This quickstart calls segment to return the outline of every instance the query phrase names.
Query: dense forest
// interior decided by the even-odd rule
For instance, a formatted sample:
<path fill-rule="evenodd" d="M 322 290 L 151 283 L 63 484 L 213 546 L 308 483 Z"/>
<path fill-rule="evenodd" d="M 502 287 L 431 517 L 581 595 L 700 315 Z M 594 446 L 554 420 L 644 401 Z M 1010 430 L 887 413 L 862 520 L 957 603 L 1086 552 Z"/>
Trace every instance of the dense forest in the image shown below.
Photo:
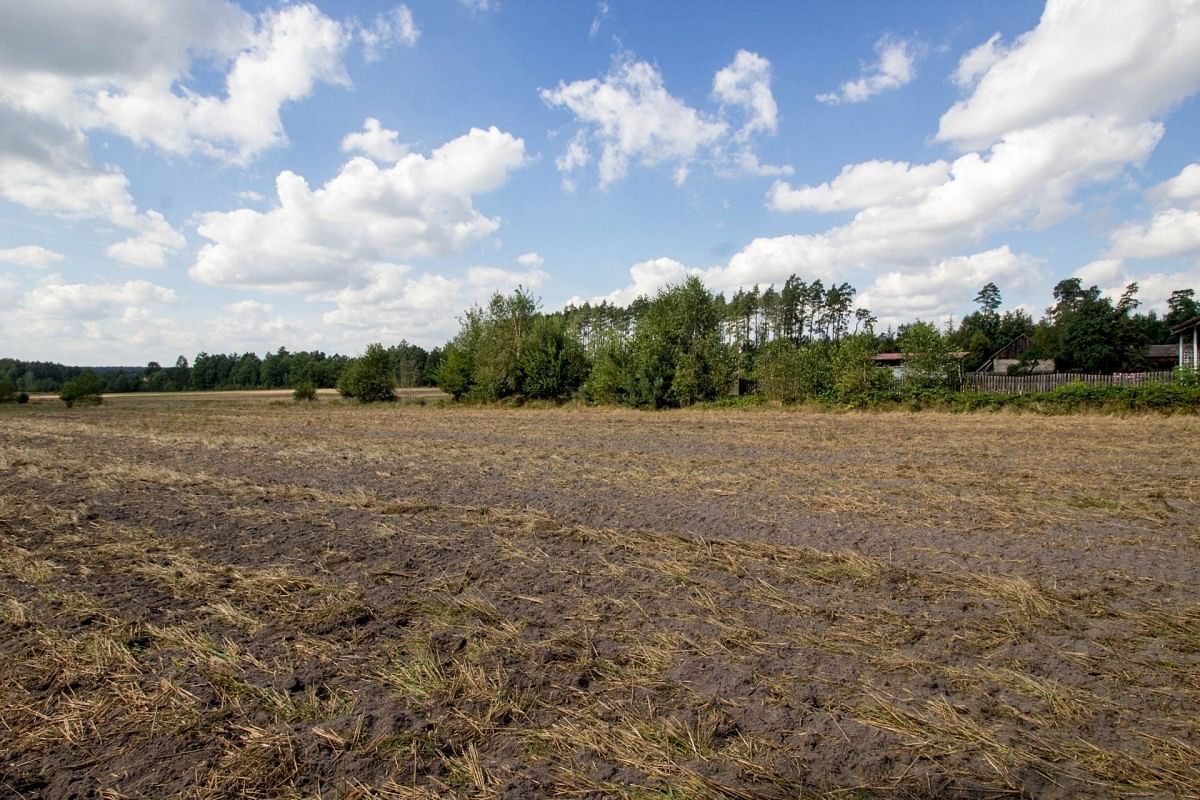
<path fill-rule="evenodd" d="M 487 401 L 509 398 L 560 400 L 578 395 L 589 401 L 653 407 L 687 405 L 753 389 L 774 400 L 820 398 L 837 400 L 951 388 L 956 374 L 976 369 L 1001 348 L 1023 334 L 1033 342 L 1015 369 L 1051 358 L 1059 369 L 1092 372 L 1137 371 L 1146 368 L 1147 346 L 1169 342 L 1170 327 L 1200 314 L 1193 288 L 1173 292 L 1166 316 L 1139 312 L 1138 284 L 1130 283 L 1116 303 L 1076 278 L 1059 281 L 1040 321 L 1019 309 L 1004 311 L 1000 288 L 989 282 L 975 296 L 976 311 L 942 328 L 920 321 L 879 332 L 874 314 L 854 304 L 856 289 L 849 284 L 808 283 L 793 275 L 783 285 L 739 291 L 730 297 L 711 291 L 696 277 L 625 306 L 586 304 L 544 313 L 533 296 L 521 289 L 464 312 L 458 335 L 442 348 L 426 349 L 403 341 L 391 347 L 374 346 L 361 358 L 280 348 L 272 353 L 197 354 L 190 364 L 182 354 L 171 367 L 152 362 L 143 367 L 69 367 L 53 363 L 0 359 L 0 388 L 4 393 L 57 391 L 89 370 L 105 392 L 312 387 L 338 387 L 347 396 L 367 397 L 370 385 L 439 386 L 455 397 Z M 901 383 L 876 366 L 875 355 L 882 351 L 902 352 L 907 366 Z"/>

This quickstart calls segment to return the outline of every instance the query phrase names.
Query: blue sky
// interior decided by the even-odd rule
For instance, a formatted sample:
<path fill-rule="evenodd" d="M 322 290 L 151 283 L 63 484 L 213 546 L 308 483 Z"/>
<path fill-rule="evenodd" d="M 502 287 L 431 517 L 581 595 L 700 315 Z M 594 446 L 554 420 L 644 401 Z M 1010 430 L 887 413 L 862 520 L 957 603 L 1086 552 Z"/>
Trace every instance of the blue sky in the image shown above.
<path fill-rule="evenodd" d="M 884 325 L 919 318 L 941 323 L 969 311 L 979 285 L 994 280 L 1007 302 L 1040 315 L 1055 281 L 1075 274 L 1113 294 L 1135 279 L 1146 307 L 1161 307 L 1172 289 L 1200 285 L 1200 4 L 1178 0 L 1124 2 L 628 3 L 411 0 L 406 3 L 61 2 L 11 8 L 0 44 L 0 354 L 81 363 L 140 363 L 198 352 L 309 348 L 353 353 L 374 340 L 439 344 L 454 333 L 462 308 L 522 283 L 552 308 L 581 299 L 624 302 L 695 273 L 719 290 L 781 282 L 789 275 L 851 282 Z"/>

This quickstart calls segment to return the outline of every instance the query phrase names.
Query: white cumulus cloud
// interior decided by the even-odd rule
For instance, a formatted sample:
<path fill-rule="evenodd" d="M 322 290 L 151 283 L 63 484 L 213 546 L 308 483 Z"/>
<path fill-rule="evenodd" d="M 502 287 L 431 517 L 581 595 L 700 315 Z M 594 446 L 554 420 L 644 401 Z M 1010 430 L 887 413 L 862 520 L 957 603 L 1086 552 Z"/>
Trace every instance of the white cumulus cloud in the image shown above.
<path fill-rule="evenodd" d="M 604 79 L 579 80 L 539 91 L 546 104 L 571 111 L 580 127 L 555 163 L 564 176 L 563 187 L 570 192 L 577 185 L 572 173 L 592 162 L 591 142 L 599 149 L 598 171 L 601 188 L 609 186 L 625 176 L 631 164 L 647 167 L 669 166 L 675 183 L 682 186 L 696 163 L 705 161 L 720 175 L 791 175 L 791 167 L 762 164 L 750 146 L 753 136 L 778 131 L 778 109 L 770 88 L 771 62 L 758 54 L 740 49 L 732 62 L 714 75 L 712 95 L 720 113 L 705 113 L 669 93 L 657 66 L 626 56 L 617 60 Z M 742 126 L 734 130 L 725 118 L 730 108 L 745 118 Z"/>
<path fill-rule="evenodd" d="M 954 83 L 962 89 L 968 89 L 974 86 L 978 79 L 1003 57 L 1004 50 L 1000 43 L 1001 38 L 1000 34 L 996 33 L 986 41 L 971 50 L 962 57 L 951 77 Z"/>
<path fill-rule="evenodd" d="M 630 284 L 605 295 L 593 297 L 591 302 L 595 304 L 605 302 L 620 306 L 627 305 L 641 296 L 653 297 L 661 288 L 683 282 L 694 270 L 689 270 L 684 264 L 671 258 L 661 257 L 634 264 L 630 269 Z"/>
<path fill-rule="evenodd" d="M 341 331 L 352 340 L 360 342 L 404 339 L 427 345 L 441 344 L 456 333 L 458 325 L 455 315 L 447 309 L 460 310 L 473 304 L 485 304 L 494 292 L 509 293 L 519 286 L 536 290 L 549 276 L 537 267 L 525 270 L 510 270 L 496 267 L 478 266 L 469 268 L 462 277 L 448 276 L 427 272 L 415 274 L 411 267 L 376 265 L 367 269 L 359 285 L 344 288 L 328 296 L 335 307 L 322 315 L 322 322 Z"/>
<path fill-rule="evenodd" d="M 1147 119 L 1200 88 L 1200 5 L 1182 0 L 1140 0 L 1136 2 L 1081 3 L 1074 0 L 1049 0 L 1036 28 L 1018 38 L 1010 47 L 1001 49 L 993 36 L 984 55 L 973 49 L 955 75 L 972 80 L 974 90 L 941 117 L 937 138 L 967 148 L 985 147 L 1014 130 L 1036 126 L 1052 119 L 1074 115 Z"/>
<path fill-rule="evenodd" d="M 399 160 L 408 153 L 408 149 L 399 139 L 399 132 L 383 128 L 379 120 L 369 116 L 365 121 L 362 131 L 347 134 L 342 140 L 341 147 L 342 152 L 360 152 L 379 162 L 393 163 Z"/>
<path fill-rule="evenodd" d="M 788 182 L 777 182 L 768 194 L 768 206 L 776 210 L 785 211 L 808 210 L 826 212 L 865 208 L 920 199 L 933 188 L 946 182 L 950 172 L 950 165 L 942 160 L 923 165 L 912 165 L 908 163 L 874 160 L 845 166 L 839 175 L 831 181 L 814 186 L 804 185 L 794 189 Z"/>
<path fill-rule="evenodd" d="M 723 104 L 739 106 L 746 111 L 747 121 L 736 134 L 737 141 L 744 142 L 757 132 L 776 133 L 778 129 L 778 108 L 771 89 L 771 65 L 767 59 L 757 54 L 744 50 L 739 50 L 732 63 L 716 73 L 713 84 L 713 94 Z"/>
<path fill-rule="evenodd" d="M 618 61 L 603 80 L 591 79 L 559 84 L 557 88 L 540 90 L 541 97 L 548 105 L 569 109 L 580 122 L 590 127 L 601 148 L 599 170 L 601 186 L 607 186 L 625 175 L 632 160 L 648 167 L 666 163 L 685 164 L 695 159 L 702 148 L 712 145 L 726 134 L 728 127 L 724 122 L 708 117 L 667 92 L 660 72 L 654 65 L 626 58 Z"/>
<path fill-rule="evenodd" d="M 117 284 L 109 283 L 45 283 L 30 290 L 23 299 L 22 308 L 27 314 L 42 320 L 97 320 L 109 315 L 114 311 L 152 304 L 173 304 L 179 299 L 173 290 L 140 279 Z"/>
<path fill-rule="evenodd" d="M 970 255 L 945 258 L 925 268 L 890 271 L 877 276 L 871 285 L 858 296 L 858 305 L 874 310 L 882 324 L 898 324 L 918 319 L 940 323 L 963 304 L 962 299 L 973 295 L 983 285 L 990 281 L 1006 288 L 1019 288 L 1033 282 L 1040 274 L 1039 260 L 1028 255 L 1014 254 L 1008 245 Z"/>
<path fill-rule="evenodd" d="M 843 83 L 837 91 L 817 95 L 817 101 L 828 104 L 853 103 L 863 102 L 885 91 L 900 88 L 916 78 L 916 60 L 924 48 L 916 43 L 887 36 L 876 41 L 875 48 L 878 58 L 874 64 L 865 67 L 860 78 Z"/>
<path fill-rule="evenodd" d="M 474 209 L 472 196 L 500 188 L 510 173 L 525 163 L 524 141 L 495 128 L 474 130 L 435 149 L 429 156 L 410 153 L 386 169 L 365 158 L 352 158 L 326 185 L 313 190 L 301 176 L 286 170 L 277 177 L 277 203 L 267 212 L 247 208 L 201 214 L 197 231 L 210 242 L 202 247 L 189 273 L 204 284 L 313 291 L 354 285 L 370 269 L 407 258 L 460 253 L 468 243 L 493 233 L 501 222 Z"/>
<path fill-rule="evenodd" d="M 1200 254 L 1200 210 L 1189 210 L 1170 208 L 1155 214 L 1147 224 L 1129 224 L 1118 229 L 1113 233 L 1110 256 L 1118 258 L 1158 258 Z"/>
<path fill-rule="evenodd" d="M 1200 163 L 1193 163 L 1184 167 L 1179 174 L 1151 188 L 1148 193 L 1149 197 L 1158 204 L 1183 206 L 1200 207 Z"/>
<path fill-rule="evenodd" d="M 11 248 L 0 249 L 0 263 L 5 263 L 28 267 L 41 268 L 64 260 L 65 256 L 55 251 L 36 245 L 26 245 Z"/>

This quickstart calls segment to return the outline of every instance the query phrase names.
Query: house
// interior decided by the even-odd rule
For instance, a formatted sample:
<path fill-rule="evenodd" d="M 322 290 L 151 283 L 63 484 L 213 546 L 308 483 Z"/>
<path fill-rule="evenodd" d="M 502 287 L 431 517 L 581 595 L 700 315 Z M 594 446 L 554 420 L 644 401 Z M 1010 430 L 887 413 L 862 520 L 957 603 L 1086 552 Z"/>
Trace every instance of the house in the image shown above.
<path fill-rule="evenodd" d="M 1178 349 L 1177 344 L 1167 344 L 1163 345 L 1149 345 L 1146 349 L 1145 354 L 1146 368 L 1150 370 L 1171 370 L 1177 365 Z"/>
<path fill-rule="evenodd" d="M 976 374 L 985 373 L 1008 374 L 1009 367 L 1020 365 L 1023 356 L 1033 345 L 1032 339 L 1027 334 L 1021 334 L 1004 347 L 997 351 L 976 370 Z M 1053 373 L 1056 369 L 1055 359 L 1040 359 L 1024 366 L 1027 372 L 1034 373 Z"/>
<path fill-rule="evenodd" d="M 905 357 L 903 353 L 897 352 L 887 352 L 876 355 L 874 359 L 878 366 L 889 368 L 896 378 L 902 378 L 904 374 L 904 367 Z M 956 351 L 948 354 L 953 360 L 960 361 L 969 354 L 969 351 Z"/>
<path fill-rule="evenodd" d="M 1200 369 L 1200 315 L 1172 328 L 1171 335 L 1175 343 L 1178 358 L 1177 366 L 1181 368 L 1194 369 Z"/>

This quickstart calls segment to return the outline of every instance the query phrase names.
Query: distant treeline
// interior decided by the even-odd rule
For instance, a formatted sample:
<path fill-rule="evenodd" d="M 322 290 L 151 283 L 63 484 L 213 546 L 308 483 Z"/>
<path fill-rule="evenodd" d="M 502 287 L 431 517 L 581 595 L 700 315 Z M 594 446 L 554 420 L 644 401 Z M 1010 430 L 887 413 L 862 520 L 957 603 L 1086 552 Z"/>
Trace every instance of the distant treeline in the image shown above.
<path fill-rule="evenodd" d="M 58 392 L 66 384 L 87 371 L 97 374 L 103 392 L 177 391 L 224 389 L 287 388 L 305 381 L 323 389 L 335 387 L 345 368 L 353 361 L 351 357 L 314 351 L 290 352 L 283 347 L 262 357 L 254 353 L 212 354 L 200 352 L 191 363 L 181 354 L 173 366 L 164 367 L 152 361 L 144 367 L 77 367 L 48 362 L 32 362 L 0 358 L 0 384 L 7 384 L 16 391 L 37 392 Z M 434 386 L 441 357 L 439 347 L 429 351 L 404 341 L 386 350 L 392 376 L 398 387 Z"/>
<path fill-rule="evenodd" d="M 279 349 L 260 358 L 257 354 L 198 354 L 190 365 L 183 355 L 171 366 L 90 368 L 108 392 L 338 386 L 347 397 L 392 396 L 383 387 L 439 386 L 455 397 L 484 401 L 581 397 L 585 401 L 651 407 L 687 405 L 751 391 L 783 401 L 812 400 L 857 403 L 953 389 L 956 376 L 979 367 L 1016 338 L 1030 337 L 1014 370 L 1031 370 L 1042 360 L 1053 359 L 1057 369 L 1103 373 L 1146 369 L 1148 345 L 1169 343 L 1171 327 L 1200 314 L 1193 288 L 1173 291 L 1166 316 L 1139 313 L 1138 284 L 1130 283 L 1116 303 L 1074 277 L 1054 286 L 1052 303 L 1037 322 L 1021 309 L 1002 311 L 1001 289 L 989 282 L 973 298 L 978 308 L 951 326 L 918 321 L 880 332 L 873 313 L 855 305 L 856 288 L 847 283 L 807 282 L 793 275 L 782 286 L 741 290 L 730 297 L 711 291 L 696 277 L 624 306 L 582 304 L 546 314 L 533 296 L 521 289 L 465 311 L 457 337 L 443 347 L 430 350 L 405 342 L 385 348 L 376 344 L 361 358 Z M 0 382 L 18 391 L 56 391 L 84 371 L 78 367 L 0 359 Z M 874 356 L 884 350 L 904 353 L 902 381 L 878 367 Z"/>

